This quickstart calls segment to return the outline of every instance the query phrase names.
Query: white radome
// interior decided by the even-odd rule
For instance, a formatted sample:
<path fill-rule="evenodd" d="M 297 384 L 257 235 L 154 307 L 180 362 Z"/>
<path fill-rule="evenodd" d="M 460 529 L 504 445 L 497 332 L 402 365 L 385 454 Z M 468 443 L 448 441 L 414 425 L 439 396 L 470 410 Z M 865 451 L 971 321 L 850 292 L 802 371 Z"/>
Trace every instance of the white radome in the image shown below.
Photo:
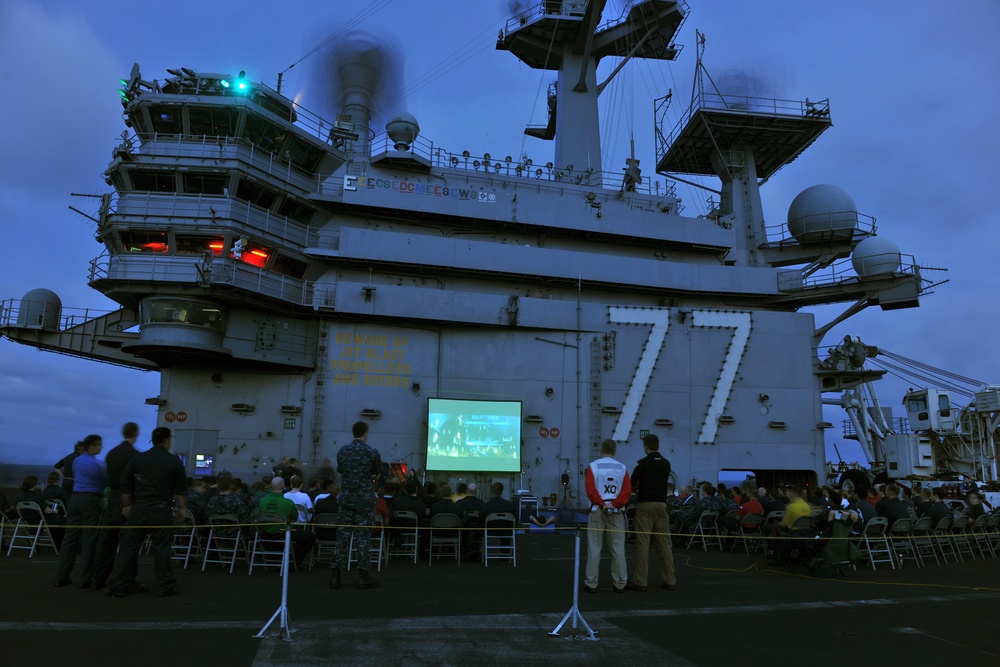
<path fill-rule="evenodd" d="M 852 197 L 844 190 L 834 185 L 820 184 L 805 189 L 794 198 L 788 209 L 787 221 L 789 233 L 801 243 L 850 239 L 853 235 L 858 223 L 857 207 Z"/>
<path fill-rule="evenodd" d="M 856 246 L 851 257 L 852 264 L 857 274 L 862 277 L 879 275 L 896 272 L 900 268 L 902 259 L 899 247 L 892 241 L 884 237 L 874 236 L 865 239 Z"/>

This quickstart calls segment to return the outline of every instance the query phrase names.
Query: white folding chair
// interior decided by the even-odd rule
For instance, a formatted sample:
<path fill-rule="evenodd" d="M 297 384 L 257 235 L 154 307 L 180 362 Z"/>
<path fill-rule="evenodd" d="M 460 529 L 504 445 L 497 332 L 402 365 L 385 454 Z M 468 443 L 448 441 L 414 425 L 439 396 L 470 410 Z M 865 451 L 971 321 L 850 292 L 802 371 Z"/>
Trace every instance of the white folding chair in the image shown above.
<path fill-rule="evenodd" d="M 984 533 L 985 532 L 993 549 L 994 558 L 1000 550 L 1000 510 L 994 509 L 987 520 Z"/>
<path fill-rule="evenodd" d="M 310 555 L 309 568 L 325 560 L 331 560 L 335 550 L 337 541 L 336 537 L 339 521 L 338 515 L 331 513 L 322 513 L 315 516 L 310 527 L 317 537 Z"/>
<path fill-rule="evenodd" d="M 950 536 L 955 551 L 959 556 L 960 560 L 965 561 L 961 554 L 966 553 L 974 560 L 977 560 L 973 546 L 973 540 L 970 532 L 967 526 L 968 519 L 963 515 L 955 520 L 952 525 Z"/>
<path fill-rule="evenodd" d="M 734 550 L 738 542 L 742 542 L 747 555 L 749 556 L 751 552 L 755 552 L 764 548 L 763 541 L 761 538 L 761 526 L 764 521 L 764 517 L 760 514 L 754 513 L 745 515 L 742 521 L 737 520 L 737 530 L 734 534 L 735 538 L 731 546 L 730 553 Z"/>
<path fill-rule="evenodd" d="M 918 566 L 921 566 L 921 560 L 912 538 L 913 521 L 908 518 L 896 520 L 889 529 L 889 533 L 888 537 L 892 546 L 893 556 L 900 569 L 903 569 L 904 561 L 908 559 L 916 562 Z"/>
<path fill-rule="evenodd" d="M 911 541 L 917 554 L 919 565 L 926 565 L 928 556 L 933 557 L 936 564 L 940 564 L 940 560 L 931 533 L 933 526 L 932 517 L 924 516 L 919 518 L 915 521 L 911 530 Z"/>
<path fill-rule="evenodd" d="M 171 546 L 171 559 L 183 563 L 183 569 L 187 569 L 192 553 L 197 557 L 202 554 L 202 548 L 200 536 L 196 527 L 193 513 L 185 508 L 183 523 L 175 529 Z"/>
<path fill-rule="evenodd" d="M 18 519 L 14 526 L 7 552 L 8 557 L 16 549 L 29 551 L 29 558 L 33 557 L 38 549 L 44 547 L 51 548 L 57 555 L 59 551 L 51 534 L 42 509 L 37 503 L 30 501 L 16 501 L 15 506 L 18 515 Z M 33 517 L 38 516 L 37 521 Z"/>
<path fill-rule="evenodd" d="M 506 512 L 504 513 L 492 513 L 487 516 L 484 523 L 483 548 L 483 558 L 484 566 L 488 567 L 489 560 L 510 560 L 516 568 L 516 518 L 513 513 Z"/>
<path fill-rule="evenodd" d="M 375 519 L 375 527 L 372 528 L 370 558 L 370 565 L 376 565 L 380 573 L 383 560 L 385 533 L 383 520 L 381 515 L 376 514 Z M 357 553 L 354 544 L 355 532 L 352 531 L 349 547 L 349 555 L 348 559 L 347 570 L 350 571 L 352 563 L 358 563 Z"/>
<path fill-rule="evenodd" d="M 889 563 L 892 570 L 896 568 L 892 554 L 892 549 L 886 536 L 889 521 L 884 517 L 872 517 L 865 525 L 860 536 L 858 547 L 862 554 L 868 561 L 873 570 L 877 570 L 877 563 Z"/>
<path fill-rule="evenodd" d="M 249 560 L 249 556 L 238 517 L 236 514 L 209 515 L 210 529 L 205 546 L 202 569 L 204 571 L 208 563 L 228 565 L 230 575 L 233 571 L 237 559 Z"/>
<path fill-rule="evenodd" d="M 949 517 L 944 517 L 938 521 L 931 532 L 932 538 L 939 553 L 945 564 L 948 564 L 948 557 L 951 556 L 957 563 L 962 561 L 961 554 L 955 548 L 951 536 L 951 528 L 953 523 L 953 519 Z"/>
<path fill-rule="evenodd" d="M 394 510 L 390 515 L 388 558 L 399 557 L 412 558 L 414 564 L 418 562 L 419 550 L 419 517 L 415 512 L 406 510 Z"/>
<path fill-rule="evenodd" d="M 974 522 L 969 531 L 969 537 L 984 559 L 989 555 L 995 558 L 996 552 L 987 526 L 990 516 L 985 514 L 978 517 Z"/>
<path fill-rule="evenodd" d="M 280 575 L 284 553 L 285 537 L 284 530 L 288 523 L 287 517 L 278 513 L 260 512 L 254 520 L 256 529 L 251 547 L 249 570 L 248 574 L 251 575 L 255 566 L 265 568 L 269 567 L 278 568 Z M 274 533 L 268 533 L 261 528 L 265 525 L 272 526 L 277 525 L 281 526 L 281 531 Z M 291 558 L 291 566 L 295 567 L 295 559 Z"/>
<path fill-rule="evenodd" d="M 431 517 L 430 524 L 430 537 L 429 566 L 431 565 L 435 556 L 452 555 L 460 567 L 461 561 L 461 537 L 460 533 L 461 519 L 455 514 L 438 514 Z"/>
<path fill-rule="evenodd" d="M 711 510 L 705 510 L 699 517 L 692 535 L 689 540 L 687 547 L 688 550 L 697 542 L 701 543 L 703 550 L 707 552 L 709 546 L 713 546 L 718 548 L 723 551 L 723 547 L 717 522 L 718 522 L 719 513 Z"/>

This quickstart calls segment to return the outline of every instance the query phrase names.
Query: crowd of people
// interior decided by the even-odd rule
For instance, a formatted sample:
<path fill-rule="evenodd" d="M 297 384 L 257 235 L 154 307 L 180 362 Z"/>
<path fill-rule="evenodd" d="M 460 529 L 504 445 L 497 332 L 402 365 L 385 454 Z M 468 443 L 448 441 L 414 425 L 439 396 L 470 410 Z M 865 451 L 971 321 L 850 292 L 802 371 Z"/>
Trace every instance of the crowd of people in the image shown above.
<path fill-rule="evenodd" d="M 289 525 L 296 568 L 303 569 L 316 540 L 334 544 L 329 588 L 341 588 L 352 540 L 358 555 L 358 589 L 380 586 L 370 573 L 371 542 L 383 525 L 400 528 L 429 527 L 435 515 L 454 515 L 462 528 L 461 557 L 479 561 L 485 517 L 495 513 L 518 513 L 499 483 L 493 483 L 485 500 L 474 482 L 456 484 L 419 483 L 415 478 L 384 480 L 380 453 L 367 443 L 368 425 L 360 421 L 352 426 L 353 440 L 338 451 L 336 467 L 325 458 L 316 477 L 307 481 L 295 458 L 283 457 L 270 473 L 250 485 L 230 474 L 189 478 L 179 458 L 170 453 L 172 434 L 168 428 L 153 429 L 151 449 L 140 453 L 135 447 L 140 427 L 130 422 L 122 428 L 122 441 L 100 460 L 104 440 L 98 435 L 87 436 L 47 475 L 44 489 L 36 475 L 25 477 L 16 500 L 34 503 L 20 515 L 28 523 L 44 518 L 59 553 L 54 580 L 55 587 L 70 586 L 77 571 L 77 588 L 107 591 L 114 598 L 150 590 L 137 579 L 139 550 L 149 534 L 159 596 L 177 594 L 177 583 L 170 567 L 175 523 L 187 521 L 206 534 L 213 517 L 225 515 L 248 527 L 260 515 L 278 516 L 281 521 L 259 522 L 256 527 L 265 539 L 282 540 Z M 656 435 L 643 438 L 644 455 L 632 472 L 615 458 L 617 447 L 613 440 L 603 441 L 600 457 L 586 468 L 588 562 L 582 589 L 597 593 L 601 554 L 606 543 L 611 553 L 612 591 L 647 591 L 650 546 L 656 551 L 662 589 L 677 590 L 671 536 L 691 537 L 705 512 L 715 513 L 720 534 L 735 535 L 745 530 L 789 540 L 805 534 L 799 523 L 808 516 L 810 535 L 837 521 L 857 536 L 874 517 L 885 517 L 889 526 L 904 518 L 930 517 L 935 527 L 945 518 L 954 520 L 955 530 L 966 531 L 987 511 L 978 490 L 970 487 L 961 508 L 949 505 L 941 488 L 924 488 L 915 496 L 907 486 L 886 483 L 866 488 L 821 486 L 810 495 L 803 488 L 782 484 L 772 488 L 704 483 L 697 489 L 687 485 L 674 494 L 670 463 L 660 453 Z M 631 576 L 626 567 L 624 545 L 629 533 L 637 546 Z M 779 545 L 768 549 L 775 565 L 787 557 Z M 428 558 L 428 531 L 423 530 L 417 549 Z M 530 523 L 540 527 L 551 525 L 555 519 L 530 516 Z M 4 497 L 0 507 L 12 521 L 18 518 Z"/>
<path fill-rule="evenodd" d="M 318 476 L 307 481 L 295 458 L 283 457 L 267 475 L 249 485 L 227 472 L 216 476 L 188 477 L 179 458 L 171 454 L 172 434 L 168 428 L 156 428 L 152 434 L 153 448 L 141 453 L 135 449 L 140 427 L 132 422 L 122 428 L 123 441 L 100 460 L 104 440 L 95 434 L 79 442 L 72 453 L 56 463 L 43 489 L 37 476 L 26 477 L 14 502 L 31 501 L 38 510 L 20 510 L 24 522 L 37 523 L 42 513 L 59 554 L 53 585 L 105 591 L 114 598 L 150 590 L 137 579 L 139 550 L 149 534 L 159 596 L 176 595 L 177 583 L 171 569 L 171 547 L 178 523 L 191 523 L 205 537 L 215 516 L 235 517 L 246 534 L 258 529 L 264 539 L 283 540 L 286 524 L 294 529 L 290 531 L 296 570 L 304 568 L 316 539 L 334 543 L 330 588 L 339 588 L 353 535 L 358 561 L 358 589 L 376 588 L 380 583 L 369 574 L 371 539 L 378 536 L 376 525 L 394 526 L 393 514 L 400 509 L 418 516 L 417 525 L 427 527 L 434 515 L 455 514 L 464 528 L 482 528 L 484 518 L 494 512 L 516 512 L 513 504 L 504 498 L 504 484 L 492 484 L 489 498 L 481 499 L 476 483 L 459 482 L 454 492 L 449 484 L 420 483 L 414 478 L 384 481 L 379 451 L 367 444 L 368 425 L 359 421 L 352 426 L 353 440 L 338 451 L 336 468 L 329 458 L 319 467 Z M 462 538 L 462 555 L 468 559 L 478 558 L 479 540 Z M 2 497 L 0 507 L 13 524 L 19 518 L 16 509 Z M 264 514 L 283 517 L 280 522 L 262 520 L 246 529 Z M 420 551 L 427 558 L 427 531 L 422 531 Z M 222 534 L 235 529 L 220 526 Z M 404 520 L 401 527 L 413 527 Z"/>

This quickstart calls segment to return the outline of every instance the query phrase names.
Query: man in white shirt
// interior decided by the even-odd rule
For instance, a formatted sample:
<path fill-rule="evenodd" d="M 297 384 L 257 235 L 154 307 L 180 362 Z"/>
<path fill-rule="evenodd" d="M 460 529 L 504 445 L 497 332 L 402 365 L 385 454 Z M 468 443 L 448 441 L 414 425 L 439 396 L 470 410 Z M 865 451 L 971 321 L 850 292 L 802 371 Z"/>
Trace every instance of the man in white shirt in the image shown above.
<path fill-rule="evenodd" d="M 292 500 L 295 504 L 300 506 L 298 521 L 305 524 L 309 521 L 313 503 L 308 494 L 301 491 L 302 479 L 300 476 L 296 475 L 290 479 L 290 484 L 291 490 L 285 493 L 284 497 Z"/>

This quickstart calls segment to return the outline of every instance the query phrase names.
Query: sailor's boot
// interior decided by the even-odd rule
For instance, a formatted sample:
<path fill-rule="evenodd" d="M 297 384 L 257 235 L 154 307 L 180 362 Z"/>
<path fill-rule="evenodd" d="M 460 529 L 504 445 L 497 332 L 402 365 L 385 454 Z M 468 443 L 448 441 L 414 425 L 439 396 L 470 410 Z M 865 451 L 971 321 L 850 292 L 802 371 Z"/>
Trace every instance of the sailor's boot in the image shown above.
<path fill-rule="evenodd" d="M 357 584 L 357 589 L 360 590 L 375 588 L 379 586 L 380 582 L 371 578 L 368 570 L 359 570 L 359 580 Z"/>
<path fill-rule="evenodd" d="M 329 584 L 329 589 L 339 589 L 341 586 L 341 571 L 338 569 L 331 569 L 331 576 Z"/>

